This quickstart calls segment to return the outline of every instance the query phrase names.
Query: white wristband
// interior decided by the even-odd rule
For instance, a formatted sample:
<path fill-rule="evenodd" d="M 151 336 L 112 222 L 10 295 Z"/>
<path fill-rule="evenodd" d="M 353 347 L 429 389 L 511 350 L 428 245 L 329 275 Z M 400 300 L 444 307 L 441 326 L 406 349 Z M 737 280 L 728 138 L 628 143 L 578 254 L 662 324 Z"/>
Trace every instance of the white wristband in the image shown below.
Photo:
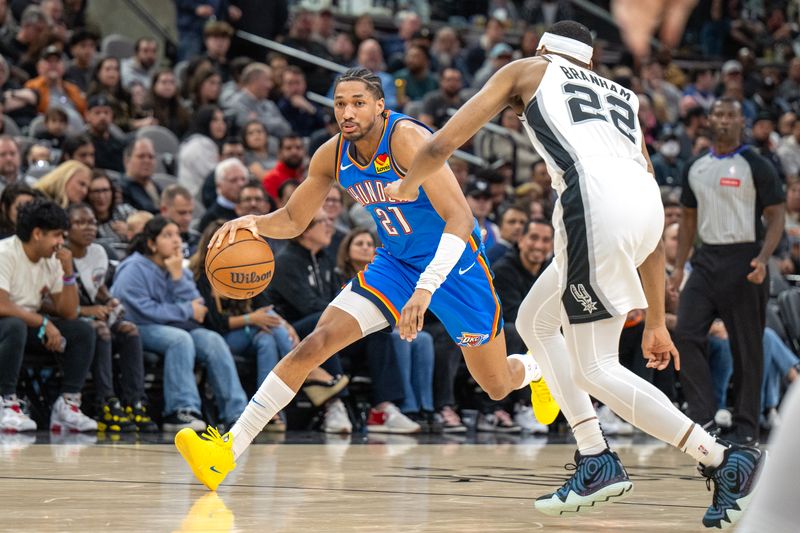
<path fill-rule="evenodd" d="M 416 289 L 423 289 L 429 291 L 432 295 L 445 280 L 450 272 L 461 257 L 466 247 L 466 242 L 454 234 L 448 233 L 443 233 L 435 255 L 421 275 L 416 285 Z"/>

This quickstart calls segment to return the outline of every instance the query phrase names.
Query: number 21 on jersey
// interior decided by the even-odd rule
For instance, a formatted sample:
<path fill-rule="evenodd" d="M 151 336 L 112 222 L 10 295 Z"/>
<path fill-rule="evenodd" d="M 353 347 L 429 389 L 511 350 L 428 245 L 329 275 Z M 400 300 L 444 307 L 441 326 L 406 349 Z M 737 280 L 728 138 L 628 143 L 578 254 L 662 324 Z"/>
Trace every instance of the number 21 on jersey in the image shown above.
<path fill-rule="evenodd" d="M 385 209 L 379 208 L 375 208 L 374 212 L 379 219 L 381 224 L 386 232 L 390 236 L 399 236 L 398 226 L 404 235 L 412 234 L 412 229 L 403 215 L 399 207 L 394 206 L 390 206 Z M 397 224 L 393 222 L 386 210 L 390 211 L 394 215 L 397 220 Z"/>

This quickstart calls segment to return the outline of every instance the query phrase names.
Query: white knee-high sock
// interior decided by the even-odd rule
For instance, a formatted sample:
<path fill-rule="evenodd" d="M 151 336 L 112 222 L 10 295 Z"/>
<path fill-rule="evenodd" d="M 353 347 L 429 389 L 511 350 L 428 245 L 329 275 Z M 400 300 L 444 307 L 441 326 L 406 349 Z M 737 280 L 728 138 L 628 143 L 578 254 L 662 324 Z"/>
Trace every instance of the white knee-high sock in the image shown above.
<path fill-rule="evenodd" d="M 684 436 L 694 425 L 692 421 L 677 409 L 659 389 L 622 366 L 619 362 L 618 354 L 619 338 L 625 319 L 624 315 L 584 324 L 564 324 L 564 331 L 571 353 L 575 358 L 575 379 L 593 396 L 604 403 L 622 418 L 656 438 L 678 447 Z M 688 440 L 681 449 L 702 463 L 709 465 L 721 458 L 724 447 L 699 427 L 694 427 Z"/>
<path fill-rule="evenodd" d="M 521 305 L 516 323 L 517 330 L 538 363 L 550 390 L 573 430 L 581 455 L 591 455 L 600 452 L 607 447 L 598 423 L 595 412 L 588 394 L 573 383 L 570 356 L 565 340 L 560 332 L 561 322 L 561 302 L 558 287 L 558 274 L 552 263 L 541 275 Z"/>
<path fill-rule="evenodd" d="M 234 460 L 238 459 L 258 434 L 277 412 L 284 408 L 292 399 L 297 394 L 277 376 L 274 372 L 270 372 L 253 397 L 231 430 L 233 437 L 233 447 Z"/>

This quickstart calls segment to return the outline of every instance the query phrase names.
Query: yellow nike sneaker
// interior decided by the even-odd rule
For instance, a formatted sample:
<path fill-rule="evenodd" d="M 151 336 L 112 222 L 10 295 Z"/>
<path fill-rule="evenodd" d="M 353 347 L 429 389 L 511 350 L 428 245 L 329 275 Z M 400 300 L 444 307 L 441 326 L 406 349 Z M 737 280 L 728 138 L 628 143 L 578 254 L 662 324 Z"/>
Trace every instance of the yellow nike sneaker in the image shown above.
<path fill-rule="evenodd" d="M 544 425 L 548 425 L 554 422 L 560 411 L 560 408 L 551 394 L 548 386 L 543 377 L 538 380 L 530 382 L 531 394 L 531 401 L 534 414 L 538 422 Z"/>
<path fill-rule="evenodd" d="M 175 435 L 175 445 L 182 456 L 191 468 L 196 478 L 200 481 L 210 490 L 215 491 L 226 475 L 236 467 L 232 450 L 233 436 L 228 432 L 222 437 L 216 428 L 208 427 L 207 431 L 202 434 L 202 439 L 192 428 L 184 428 Z"/>

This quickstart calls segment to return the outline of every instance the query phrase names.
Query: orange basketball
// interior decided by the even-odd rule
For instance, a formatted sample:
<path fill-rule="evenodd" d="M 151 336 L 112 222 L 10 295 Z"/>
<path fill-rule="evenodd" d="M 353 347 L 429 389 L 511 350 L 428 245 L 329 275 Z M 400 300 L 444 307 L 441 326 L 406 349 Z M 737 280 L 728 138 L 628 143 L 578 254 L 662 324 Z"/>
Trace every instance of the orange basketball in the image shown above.
<path fill-rule="evenodd" d="M 241 229 L 236 234 L 235 242 L 229 244 L 227 237 L 220 247 L 213 246 L 208 252 L 205 262 L 205 268 L 208 279 L 212 287 L 219 295 L 232 299 L 248 299 L 262 292 L 269 284 L 272 278 L 274 270 L 274 256 L 270 247 L 263 239 L 254 237 L 250 231 Z"/>

